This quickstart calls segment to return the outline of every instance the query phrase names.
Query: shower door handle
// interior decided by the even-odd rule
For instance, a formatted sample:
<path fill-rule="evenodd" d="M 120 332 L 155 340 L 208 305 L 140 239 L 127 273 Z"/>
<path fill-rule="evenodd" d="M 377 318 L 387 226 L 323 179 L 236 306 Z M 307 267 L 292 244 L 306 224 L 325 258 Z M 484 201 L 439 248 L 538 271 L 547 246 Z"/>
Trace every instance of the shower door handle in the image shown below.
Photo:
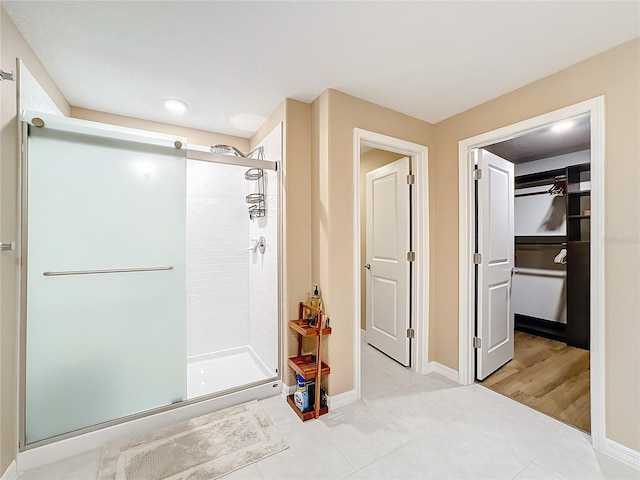
<path fill-rule="evenodd" d="M 173 266 L 164 266 L 160 267 L 152 267 L 134 268 L 112 269 L 89 270 L 69 271 L 51 271 L 43 272 L 43 276 L 64 276 L 87 275 L 121 273 L 144 272 L 165 271 L 174 270 Z"/>

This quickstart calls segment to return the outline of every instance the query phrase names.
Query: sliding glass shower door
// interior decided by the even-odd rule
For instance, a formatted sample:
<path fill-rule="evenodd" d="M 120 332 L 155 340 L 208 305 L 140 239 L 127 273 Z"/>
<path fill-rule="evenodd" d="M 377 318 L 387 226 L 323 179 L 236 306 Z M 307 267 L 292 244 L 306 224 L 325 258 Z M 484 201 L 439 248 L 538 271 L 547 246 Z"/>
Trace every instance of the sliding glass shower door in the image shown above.
<path fill-rule="evenodd" d="M 185 174 L 186 152 L 164 138 L 144 138 L 88 122 L 46 117 L 42 129 L 29 125 L 28 149 L 25 232 L 28 249 L 26 260 L 26 305 L 25 437 L 28 444 L 76 430 L 177 402 L 186 398 L 185 243 Z"/>

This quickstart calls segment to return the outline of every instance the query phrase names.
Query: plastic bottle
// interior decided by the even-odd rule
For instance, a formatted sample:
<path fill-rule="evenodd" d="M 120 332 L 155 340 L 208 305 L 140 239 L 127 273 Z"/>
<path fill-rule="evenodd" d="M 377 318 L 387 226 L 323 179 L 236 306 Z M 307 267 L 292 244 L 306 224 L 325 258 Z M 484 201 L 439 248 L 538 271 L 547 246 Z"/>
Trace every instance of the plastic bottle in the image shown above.
<path fill-rule="evenodd" d="M 309 393 L 306 382 L 302 376 L 296 373 L 297 385 L 297 390 L 294 394 L 294 401 L 295 405 L 299 408 L 302 413 L 306 412 L 309 408 Z"/>

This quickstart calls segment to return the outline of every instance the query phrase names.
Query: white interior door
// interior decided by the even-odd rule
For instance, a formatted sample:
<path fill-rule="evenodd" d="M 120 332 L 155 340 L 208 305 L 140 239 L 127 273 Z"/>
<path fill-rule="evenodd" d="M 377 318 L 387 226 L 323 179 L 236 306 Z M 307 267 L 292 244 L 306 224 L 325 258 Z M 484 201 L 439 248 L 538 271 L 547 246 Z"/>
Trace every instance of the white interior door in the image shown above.
<path fill-rule="evenodd" d="M 409 339 L 407 337 L 407 330 L 410 325 L 409 310 L 409 265 L 406 254 L 410 250 L 409 217 L 410 190 L 406 180 L 409 173 L 409 158 L 405 157 L 366 174 L 366 267 L 368 271 L 366 277 L 366 306 L 367 342 L 407 367 L 410 361 Z"/>
<path fill-rule="evenodd" d="M 514 264 L 514 167 L 512 163 L 485 150 L 479 150 L 478 168 L 483 171 L 478 183 L 478 250 L 481 254 L 481 262 L 478 268 L 478 324 L 477 329 L 481 344 L 477 354 L 477 378 L 482 380 L 513 358 L 514 346 L 514 318 L 511 302 L 511 277 Z"/>

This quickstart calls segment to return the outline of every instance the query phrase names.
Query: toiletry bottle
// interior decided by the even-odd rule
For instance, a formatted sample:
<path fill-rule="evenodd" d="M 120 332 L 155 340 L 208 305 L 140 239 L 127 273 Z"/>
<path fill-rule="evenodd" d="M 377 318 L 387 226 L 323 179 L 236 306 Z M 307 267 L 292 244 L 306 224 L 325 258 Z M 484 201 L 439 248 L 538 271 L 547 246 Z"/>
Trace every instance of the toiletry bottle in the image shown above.
<path fill-rule="evenodd" d="M 310 302 L 311 307 L 320 311 L 323 311 L 323 304 L 322 299 L 319 292 L 318 286 L 314 284 L 313 292 L 311 297 Z M 313 326 L 317 326 L 318 324 L 319 315 L 317 311 L 312 311 L 312 317 L 308 323 Z"/>
<path fill-rule="evenodd" d="M 312 307 L 317 309 L 321 311 L 323 311 L 323 304 L 321 296 L 319 292 L 319 290 L 318 285 L 314 285 L 313 292 L 312 294 L 310 303 Z"/>

